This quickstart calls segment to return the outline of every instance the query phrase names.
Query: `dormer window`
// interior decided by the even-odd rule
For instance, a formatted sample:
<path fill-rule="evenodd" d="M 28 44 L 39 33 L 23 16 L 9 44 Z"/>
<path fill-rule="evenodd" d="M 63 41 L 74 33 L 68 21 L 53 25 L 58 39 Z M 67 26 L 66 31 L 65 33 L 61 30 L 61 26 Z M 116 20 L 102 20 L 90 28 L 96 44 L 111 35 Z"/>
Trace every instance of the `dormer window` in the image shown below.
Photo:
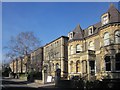
<path fill-rule="evenodd" d="M 102 25 L 104 25 L 108 23 L 109 21 L 109 14 L 108 13 L 104 13 L 106 14 L 102 15 L 101 19 Z"/>
<path fill-rule="evenodd" d="M 90 26 L 88 29 L 88 34 L 91 35 L 95 32 L 94 31 L 93 26 Z"/>
<path fill-rule="evenodd" d="M 73 32 L 71 32 L 68 34 L 69 40 L 72 39 L 73 39 Z"/>

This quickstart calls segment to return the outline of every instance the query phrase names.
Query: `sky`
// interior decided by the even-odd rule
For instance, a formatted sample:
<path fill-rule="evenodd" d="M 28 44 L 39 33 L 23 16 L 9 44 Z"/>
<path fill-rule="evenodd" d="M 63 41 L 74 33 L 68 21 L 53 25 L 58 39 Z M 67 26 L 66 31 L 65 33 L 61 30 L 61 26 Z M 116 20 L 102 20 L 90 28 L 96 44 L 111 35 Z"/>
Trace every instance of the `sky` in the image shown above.
<path fill-rule="evenodd" d="M 38 37 L 41 42 L 41 46 L 44 46 L 45 44 L 50 42 L 56 39 L 61 36 L 67 36 L 69 32 L 73 30 L 79 23 L 82 29 L 84 29 L 89 27 L 89 26 L 94 24 L 100 21 L 100 19 L 101 15 L 107 11 L 109 7 L 111 2 L 4 2 L 2 4 L 2 47 L 7 46 L 11 36 L 16 36 L 18 33 L 23 32 L 30 31 L 34 32 L 35 36 Z M 4 49 L 1 55 L 2 55 L 3 58 L 1 59 L 5 59 L 4 55 L 6 51 Z M 117 9 L 118 7 L 118 3 L 116 2 L 112 2 L 115 6 Z"/>

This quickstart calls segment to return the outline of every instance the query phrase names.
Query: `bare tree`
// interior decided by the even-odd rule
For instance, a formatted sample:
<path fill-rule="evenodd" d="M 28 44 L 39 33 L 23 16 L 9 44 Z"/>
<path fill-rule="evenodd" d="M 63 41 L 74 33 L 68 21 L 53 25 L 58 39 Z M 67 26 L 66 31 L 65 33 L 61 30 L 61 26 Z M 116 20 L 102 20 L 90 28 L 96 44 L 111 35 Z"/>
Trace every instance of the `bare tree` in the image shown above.
<path fill-rule="evenodd" d="M 11 37 L 9 42 L 7 46 L 5 47 L 8 51 L 6 54 L 6 56 L 11 58 L 16 57 L 14 58 L 21 56 L 27 55 L 32 51 L 39 47 L 40 46 L 40 42 L 38 38 L 34 36 L 33 32 L 23 32 L 19 33 L 16 37 Z"/>

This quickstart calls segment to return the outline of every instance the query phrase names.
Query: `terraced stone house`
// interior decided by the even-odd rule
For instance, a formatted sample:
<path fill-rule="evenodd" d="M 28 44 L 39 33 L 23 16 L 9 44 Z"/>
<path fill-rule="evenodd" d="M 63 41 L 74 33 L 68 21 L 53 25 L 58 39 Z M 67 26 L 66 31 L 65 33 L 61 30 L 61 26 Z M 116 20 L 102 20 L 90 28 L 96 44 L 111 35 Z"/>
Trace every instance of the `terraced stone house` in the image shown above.
<path fill-rule="evenodd" d="M 120 13 L 115 7 L 113 4 L 111 4 L 108 10 L 99 17 L 97 18 L 100 18 L 100 22 L 94 24 L 89 26 L 85 29 L 83 30 L 78 24 L 76 27 L 73 31 L 69 32 L 68 37 L 69 37 L 68 46 L 68 77 L 69 79 L 73 77 L 74 76 L 78 76 L 84 78 L 88 80 L 93 80 L 97 79 L 100 80 L 104 78 L 120 78 Z"/>

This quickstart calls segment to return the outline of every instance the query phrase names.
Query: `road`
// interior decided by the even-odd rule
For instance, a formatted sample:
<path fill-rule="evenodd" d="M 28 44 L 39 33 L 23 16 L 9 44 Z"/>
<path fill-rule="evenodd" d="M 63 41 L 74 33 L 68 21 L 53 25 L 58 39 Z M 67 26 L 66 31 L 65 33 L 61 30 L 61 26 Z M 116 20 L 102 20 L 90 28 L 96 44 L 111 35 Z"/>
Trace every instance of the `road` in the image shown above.
<path fill-rule="evenodd" d="M 8 78 L 2 78 L 1 81 L 2 79 L 2 83 L 1 87 L 2 85 L 2 90 L 17 90 L 15 89 L 19 90 L 23 90 L 23 88 L 26 89 L 30 88 L 28 89 L 33 90 L 36 88 L 30 87 L 26 84 L 28 84 L 28 82 L 24 80 L 20 80 Z"/>
<path fill-rule="evenodd" d="M 1 88 L 2 85 L 2 89 L 3 90 L 70 90 L 68 89 L 73 90 L 77 90 L 75 89 L 79 90 L 83 90 L 84 89 L 76 88 L 68 88 L 70 87 L 66 88 L 68 87 L 64 88 L 66 87 L 62 88 L 63 87 L 59 88 L 61 87 L 55 87 L 55 85 L 53 84 L 42 84 L 34 83 L 33 81 L 33 83 L 23 80 L 16 79 L 6 78 L 2 78 L 1 80 L 0 78 L 0 83 L 2 80 L 2 84 L 0 87 Z M 108 88 L 105 89 L 109 90 L 113 90 L 115 88 L 115 90 L 118 89 L 115 87 L 111 88 L 112 89 Z M 117 86 L 119 89 L 119 85 L 120 83 L 119 82 L 114 84 L 117 85 Z M 100 88 L 94 88 L 92 89 L 88 89 L 91 90 L 96 90 Z M 102 87 L 106 87 L 103 85 L 102 83 Z"/>
<path fill-rule="evenodd" d="M 58 88 L 55 88 L 54 84 L 50 84 L 42 85 L 36 83 L 32 83 L 24 80 L 15 79 L 7 78 L 3 78 L 2 80 L 1 78 L 2 83 L 1 87 L 2 85 L 2 90 L 29 90 L 27 89 L 32 90 L 44 90 L 53 89 L 51 90 L 56 89 L 58 90 Z"/>
<path fill-rule="evenodd" d="M 52 84 L 42 84 L 44 85 L 41 84 L 28 82 L 28 81 L 16 79 L 7 78 L 3 78 L 2 80 L 1 78 L 2 83 L 1 87 L 2 85 L 2 90 L 69 90 L 66 88 L 60 88 L 54 86 L 56 85 Z"/>

